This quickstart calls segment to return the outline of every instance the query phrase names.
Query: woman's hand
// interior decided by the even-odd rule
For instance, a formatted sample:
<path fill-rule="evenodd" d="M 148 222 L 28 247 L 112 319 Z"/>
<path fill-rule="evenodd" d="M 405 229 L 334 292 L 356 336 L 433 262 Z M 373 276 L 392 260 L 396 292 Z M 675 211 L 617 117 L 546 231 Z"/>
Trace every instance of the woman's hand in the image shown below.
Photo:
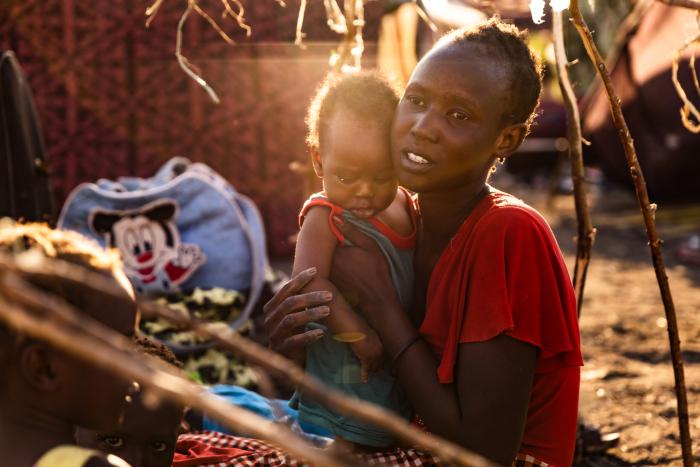
<path fill-rule="evenodd" d="M 305 359 L 305 349 L 307 345 L 320 339 L 323 335 L 323 331 L 319 329 L 306 331 L 305 326 L 312 322 L 321 320 L 329 315 L 331 309 L 326 305 L 332 300 L 332 293 L 325 291 L 299 293 L 313 278 L 316 273 L 316 268 L 309 268 L 292 277 L 264 306 L 264 322 L 263 326 L 268 336 L 271 349 L 281 354 L 303 366 Z"/>
<path fill-rule="evenodd" d="M 386 259 L 376 242 L 358 230 L 350 224 L 335 216 L 334 221 L 345 238 L 351 242 L 352 246 L 340 246 L 335 250 L 330 279 L 353 306 L 359 302 L 361 311 L 367 311 L 366 305 L 376 305 L 390 302 L 398 305 L 398 299 Z M 373 327 L 376 328 L 376 323 L 369 314 L 365 312 L 365 316 Z"/>

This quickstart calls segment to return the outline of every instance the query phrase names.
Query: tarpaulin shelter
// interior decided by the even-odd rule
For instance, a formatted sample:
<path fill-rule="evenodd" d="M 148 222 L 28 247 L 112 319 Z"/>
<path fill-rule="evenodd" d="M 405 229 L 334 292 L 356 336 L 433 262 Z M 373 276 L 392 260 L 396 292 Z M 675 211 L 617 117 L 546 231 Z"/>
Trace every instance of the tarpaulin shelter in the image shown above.
<path fill-rule="evenodd" d="M 646 13 L 623 47 L 611 71 L 613 84 L 623 104 L 623 112 L 634 141 L 650 194 L 655 199 L 693 201 L 700 200 L 700 185 L 697 181 L 700 174 L 700 135 L 692 133 L 683 127 L 679 112 L 682 103 L 672 83 L 671 67 L 673 54 L 689 36 L 698 33 L 694 11 L 688 9 L 668 7 L 657 2 Z M 608 100 L 603 88 L 599 87 L 582 113 L 585 135 L 592 143 L 588 150 L 591 157 L 588 161 L 599 164 L 609 179 L 631 187 L 629 171 L 618 135 L 611 119 Z M 679 78 L 691 100 L 698 102 L 688 64 L 689 57 L 686 53 L 681 60 Z"/>

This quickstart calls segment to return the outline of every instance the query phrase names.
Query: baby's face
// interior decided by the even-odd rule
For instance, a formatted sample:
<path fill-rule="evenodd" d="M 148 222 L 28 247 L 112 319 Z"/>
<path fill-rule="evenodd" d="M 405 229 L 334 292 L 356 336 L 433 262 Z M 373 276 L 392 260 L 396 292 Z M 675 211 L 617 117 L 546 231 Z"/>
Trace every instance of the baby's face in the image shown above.
<path fill-rule="evenodd" d="M 332 116 L 325 129 L 323 141 L 320 150 L 320 160 L 313 161 L 317 172 L 322 178 L 324 189 L 329 200 L 354 214 L 357 218 L 367 218 L 373 216 L 387 208 L 395 198 L 398 185 L 391 159 L 389 135 L 389 128 L 373 122 L 368 122 L 353 114 L 341 109 Z"/>
<path fill-rule="evenodd" d="M 171 467 L 176 443 L 183 414 L 183 410 L 165 402 L 159 407 L 154 410 L 150 410 L 141 403 L 140 397 L 135 396 L 132 402 L 124 412 L 122 424 L 109 432 L 97 432 L 81 428 L 76 428 L 76 444 L 118 456 L 126 461 L 133 467 Z"/>

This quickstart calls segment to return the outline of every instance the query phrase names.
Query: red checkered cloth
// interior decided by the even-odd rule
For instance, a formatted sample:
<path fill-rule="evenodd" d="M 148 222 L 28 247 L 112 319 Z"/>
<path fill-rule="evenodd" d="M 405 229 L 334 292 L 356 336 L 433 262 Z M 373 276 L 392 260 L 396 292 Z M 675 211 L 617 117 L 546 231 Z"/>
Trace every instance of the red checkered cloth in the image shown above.
<path fill-rule="evenodd" d="M 178 443 L 188 443 L 195 441 L 219 448 L 231 448 L 249 451 L 231 458 L 224 462 L 219 459 L 213 463 L 209 463 L 206 459 L 202 459 L 202 463 L 192 463 L 193 459 L 183 460 L 182 463 L 173 462 L 173 467 L 187 466 L 210 467 L 274 467 L 278 466 L 307 467 L 306 463 L 295 459 L 280 449 L 263 441 L 229 435 L 211 431 L 203 431 L 194 433 L 180 435 Z M 358 454 L 363 464 L 370 465 L 387 465 L 407 467 L 418 466 L 435 466 L 442 465 L 438 458 L 414 449 L 403 449 L 397 448 L 391 451 L 383 452 Z"/>
<path fill-rule="evenodd" d="M 532 456 L 525 454 L 519 453 L 516 457 L 515 461 L 513 462 L 512 467 L 556 467 L 550 464 L 540 461 Z"/>
<path fill-rule="evenodd" d="M 306 463 L 295 459 L 280 449 L 263 441 L 229 435 L 211 431 L 203 431 L 181 435 L 178 439 L 178 443 L 195 441 L 219 448 L 232 448 L 244 450 L 249 452 L 231 458 L 223 462 L 219 459 L 213 463 L 208 463 L 204 458 L 202 463 L 193 463 L 193 458 L 184 463 L 173 462 L 173 467 L 185 466 L 210 467 L 274 467 L 278 466 L 307 467 Z M 439 466 L 444 465 L 438 458 L 427 453 L 411 448 L 397 448 L 391 451 L 357 454 L 361 462 L 367 465 L 385 465 L 405 467 L 422 466 Z M 512 465 L 514 467 L 555 467 L 539 461 L 531 456 L 519 453 Z"/>

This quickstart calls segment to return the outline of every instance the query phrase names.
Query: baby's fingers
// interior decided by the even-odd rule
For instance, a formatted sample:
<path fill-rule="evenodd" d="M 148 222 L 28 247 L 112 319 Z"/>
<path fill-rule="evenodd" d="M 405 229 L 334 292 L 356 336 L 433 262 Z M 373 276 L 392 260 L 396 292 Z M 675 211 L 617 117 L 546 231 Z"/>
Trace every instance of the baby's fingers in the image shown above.
<path fill-rule="evenodd" d="M 363 383 L 367 383 L 369 379 L 369 375 L 370 371 L 368 365 L 364 362 L 361 367 L 361 382 Z"/>

